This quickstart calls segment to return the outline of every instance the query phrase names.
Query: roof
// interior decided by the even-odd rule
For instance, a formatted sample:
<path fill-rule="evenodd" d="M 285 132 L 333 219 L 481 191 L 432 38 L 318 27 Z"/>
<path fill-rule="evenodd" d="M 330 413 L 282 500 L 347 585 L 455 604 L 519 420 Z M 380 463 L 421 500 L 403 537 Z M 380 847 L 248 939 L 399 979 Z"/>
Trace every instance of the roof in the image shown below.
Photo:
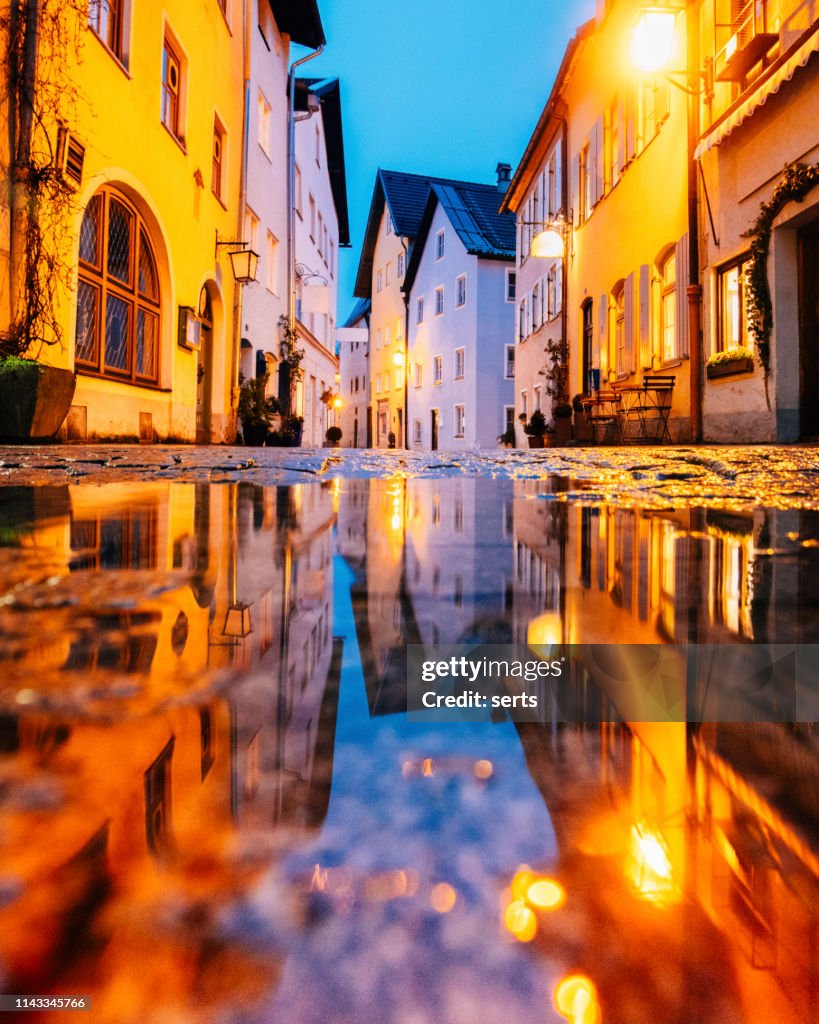
<path fill-rule="evenodd" d="M 356 304 L 347 319 L 343 325 L 346 328 L 351 328 L 362 319 L 369 316 L 371 308 L 371 300 L 368 298 L 360 298 Z"/>
<path fill-rule="evenodd" d="M 289 36 L 293 42 L 314 49 L 324 45 L 326 40 L 318 8 L 318 0 L 269 0 L 270 6 L 280 32 Z"/>
<path fill-rule="evenodd" d="M 348 249 L 350 245 L 350 236 L 342 121 L 339 78 L 326 79 L 302 78 L 296 80 L 296 87 L 308 90 L 320 98 L 321 110 L 324 127 L 328 170 L 334 202 L 338 219 L 339 237 L 339 247 Z"/>
<path fill-rule="evenodd" d="M 434 184 L 453 187 L 466 186 L 473 187 L 471 183 L 440 177 L 392 171 L 379 168 L 376 177 L 354 291 L 356 297 L 371 297 L 374 251 L 383 212 L 387 205 L 397 235 L 414 240 L 419 233 L 430 193 L 430 187 Z M 487 199 L 491 194 L 496 214 L 500 194 L 495 186 L 481 185 L 476 187 L 486 189 Z M 514 253 L 514 238 L 511 246 Z"/>
<path fill-rule="evenodd" d="M 590 19 L 579 27 L 567 45 L 549 97 L 523 154 L 501 205 L 501 211 L 511 210 L 516 211 L 536 172 L 550 140 L 548 129 L 554 120 L 562 121 L 561 108 L 561 91 L 580 43 L 593 32 L 596 20 Z"/>
<path fill-rule="evenodd" d="M 498 209 L 500 194 L 497 187 L 480 183 L 458 182 L 433 182 L 430 186 L 427 200 L 419 229 L 407 268 L 403 289 L 407 294 L 411 290 L 423 253 L 436 207 L 439 203 L 469 254 L 491 259 L 513 260 L 516 253 L 516 220 L 511 212 L 499 213 Z"/>

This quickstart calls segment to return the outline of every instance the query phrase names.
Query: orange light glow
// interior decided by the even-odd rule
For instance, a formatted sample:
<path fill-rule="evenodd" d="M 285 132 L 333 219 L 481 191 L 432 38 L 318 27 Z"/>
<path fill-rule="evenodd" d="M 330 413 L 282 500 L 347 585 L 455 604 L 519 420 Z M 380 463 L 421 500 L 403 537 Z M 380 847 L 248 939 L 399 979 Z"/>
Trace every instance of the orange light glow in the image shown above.
<path fill-rule="evenodd" d="M 444 914 L 450 912 L 454 907 L 457 901 L 457 894 L 455 889 L 450 885 L 446 883 L 439 883 L 433 887 L 430 896 L 430 902 L 433 909 L 440 914 Z"/>
<path fill-rule="evenodd" d="M 428 758 L 423 761 L 422 770 L 421 774 L 425 777 L 432 777 L 434 774 L 434 769 L 432 759 Z"/>
<path fill-rule="evenodd" d="M 480 760 L 474 763 L 473 771 L 475 776 L 480 779 L 487 779 L 491 777 L 494 770 L 492 762 L 488 760 Z"/>
<path fill-rule="evenodd" d="M 529 904 L 540 909 L 549 910 L 556 910 L 564 904 L 566 896 L 564 888 L 557 881 L 547 878 L 541 878 L 531 883 L 526 890 L 526 898 Z"/>
<path fill-rule="evenodd" d="M 632 62 L 638 70 L 648 73 L 658 72 L 667 67 L 673 55 L 675 26 L 677 10 L 668 8 L 647 8 L 642 11 L 632 34 L 630 54 Z"/>
<path fill-rule="evenodd" d="M 641 823 L 631 827 L 629 852 L 626 864 L 626 875 L 635 892 L 643 899 L 662 904 L 677 901 L 681 895 L 674 883 L 673 869 L 667 845 L 660 834 L 652 830 L 645 824 Z"/>
<path fill-rule="evenodd" d="M 572 1024 L 599 1024 L 601 1019 L 600 1010 L 595 987 L 589 979 L 582 975 L 569 975 L 557 984 L 554 994 L 554 1004 L 559 1013 L 567 1019 Z"/>

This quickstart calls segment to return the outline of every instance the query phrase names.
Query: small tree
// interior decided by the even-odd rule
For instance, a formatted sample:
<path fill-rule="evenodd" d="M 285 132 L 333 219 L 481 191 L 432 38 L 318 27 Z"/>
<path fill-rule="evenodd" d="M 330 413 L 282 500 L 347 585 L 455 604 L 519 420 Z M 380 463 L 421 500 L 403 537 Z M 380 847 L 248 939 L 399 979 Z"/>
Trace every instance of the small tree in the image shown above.
<path fill-rule="evenodd" d="M 283 414 L 290 416 L 293 403 L 296 383 L 302 379 L 303 373 L 301 366 L 304 355 L 304 350 L 298 347 L 298 333 L 295 327 L 291 328 L 288 316 L 282 315 L 279 320 L 280 329 L 282 333 L 280 347 L 282 367 L 286 380 L 283 387 L 281 380 L 279 398 Z"/>

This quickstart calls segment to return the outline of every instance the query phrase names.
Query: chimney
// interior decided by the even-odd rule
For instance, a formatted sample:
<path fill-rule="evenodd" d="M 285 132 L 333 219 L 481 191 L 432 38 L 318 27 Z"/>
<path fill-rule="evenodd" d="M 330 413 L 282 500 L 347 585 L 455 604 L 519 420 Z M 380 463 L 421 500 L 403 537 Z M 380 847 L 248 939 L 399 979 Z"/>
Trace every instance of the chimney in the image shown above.
<path fill-rule="evenodd" d="M 498 163 L 496 167 L 497 183 L 497 187 L 500 192 L 505 194 L 510 184 L 511 176 L 511 165 L 507 163 Z"/>

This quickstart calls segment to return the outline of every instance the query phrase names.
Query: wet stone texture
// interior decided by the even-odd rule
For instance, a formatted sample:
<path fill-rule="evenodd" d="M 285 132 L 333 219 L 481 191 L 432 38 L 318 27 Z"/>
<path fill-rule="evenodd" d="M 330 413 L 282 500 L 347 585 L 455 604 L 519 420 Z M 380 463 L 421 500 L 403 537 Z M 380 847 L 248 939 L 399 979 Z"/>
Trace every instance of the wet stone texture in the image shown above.
<path fill-rule="evenodd" d="M 547 721 L 441 721 L 408 715 L 406 645 L 491 644 L 558 645 L 620 643 L 642 652 L 666 644 L 813 644 L 819 642 L 819 460 L 814 449 L 600 449 L 463 455 L 327 451 L 57 446 L 0 450 L 0 986 L 5 994 L 92 996 L 92 1013 L 30 1012 L 27 1021 L 224 1024 L 559 1024 L 798 1024 L 819 1019 L 819 739 L 814 724 L 624 721 L 608 685 L 591 664 L 569 657 Z M 694 679 L 687 698 L 695 702 L 704 679 Z"/>

